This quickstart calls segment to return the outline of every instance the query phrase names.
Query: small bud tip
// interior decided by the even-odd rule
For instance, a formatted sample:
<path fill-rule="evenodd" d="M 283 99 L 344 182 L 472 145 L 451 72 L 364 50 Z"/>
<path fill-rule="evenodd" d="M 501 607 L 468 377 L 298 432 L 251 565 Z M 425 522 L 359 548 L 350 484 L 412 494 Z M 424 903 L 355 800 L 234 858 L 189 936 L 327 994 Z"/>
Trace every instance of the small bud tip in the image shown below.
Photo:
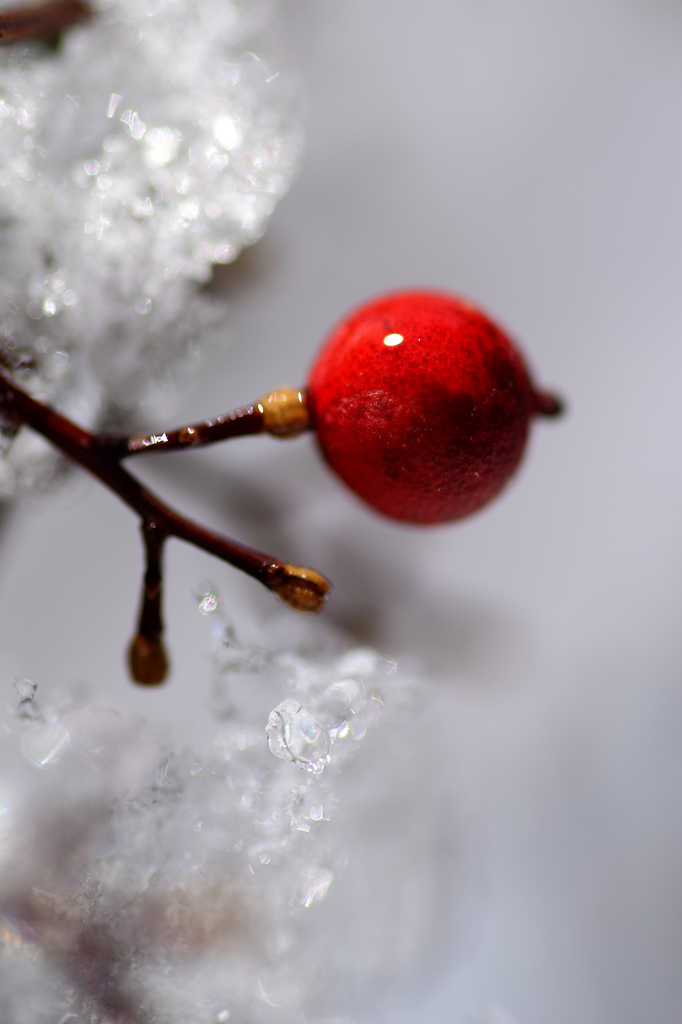
<path fill-rule="evenodd" d="M 169 665 L 167 656 L 162 639 L 158 637 L 149 637 L 138 633 L 131 643 L 128 653 L 128 663 L 132 679 L 140 685 L 157 685 L 163 683 L 168 673 Z"/>
<path fill-rule="evenodd" d="M 296 611 L 309 614 L 314 614 L 320 612 L 330 591 L 331 585 L 325 577 L 311 569 L 286 563 L 281 568 L 280 574 L 269 585 L 279 598 Z"/>
<path fill-rule="evenodd" d="M 564 411 L 564 404 L 560 398 L 548 392 L 535 392 L 535 412 L 541 415 L 549 417 L 553 417 L 561 415 Z"/>

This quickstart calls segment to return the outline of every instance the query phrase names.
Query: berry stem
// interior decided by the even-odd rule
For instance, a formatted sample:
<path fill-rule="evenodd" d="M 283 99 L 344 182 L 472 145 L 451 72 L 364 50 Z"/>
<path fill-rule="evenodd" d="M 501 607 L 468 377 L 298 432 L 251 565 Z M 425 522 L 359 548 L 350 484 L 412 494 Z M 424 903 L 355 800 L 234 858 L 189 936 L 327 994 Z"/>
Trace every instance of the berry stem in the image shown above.
<path fill-rule="evenodd" d="M 113 439 L 92 434 L 29 395 L 0 370 L 0 408 L 4 416 L 28 426 L 43 436 L 67 457 L 97 478 L 138 514 L 141 519 L 147 562 L 138 632 L 130 649 L 130 663 L 134 678 L 140 682 L 160 682 L 162 664 L 167 664 L 161 641 L 162 625 L 161 609 L 162 551 L 167 537 L 176 537 L 212 554 L 255 578 L 297 611 L 313 613 L 321 610 L 330 587 L 329 581 L 313 570 L 289 564 L 209 530 L 182 516 L 163 503 L 119 464 L 123 457 L 145 450 L 158 450 L 163 446 L 135 447 L 137 439 Z M 267 429 L 275 433 L 266 411 L 250 408 L 246 425 L 257 429 L 240 430 L 245 416 L 223 417 L 223 422 L 209 421 L 201 425 L 200 444 Z M 166 448 L 188 447 L 180 439 L 183 431 L 195 428 L 183 428 L 163 436 L 176 439 Z M 138 678 L 148 670 L 160 678 Z M 298 391 L 298 405 L 303 405 L 303 399 Z"/>
<path fill-rule="evenodd" d="M 248 406 L 217 417 L 162 433 L 119 438 L 115 437 L 106 439 L 115 458 L 120 459 L 132 456 L 154 452 L 164 452 L 203 446 L 236 437 L 257 434 L 264 431 L 263 415 L 255 406 Z"/>
<path fill-rule="evenodd" d="M 7 44 L 26 38 L 55 35 L 74 24 L 87 20 L 92 16 L 92 11 L 87 5 L 76 0 L 50 0 L 44 3 L 0 12 L 0 44 Z"/>
<path fill-rule="evenodd" d="M 166 432 L 125 437 L 105 437 L 101 441 L 109 446 L 110 453 L 117 460 L 137 455 L 155 452 L 165 452 L 203 446 L 238 437 L 266 432 L 282 439 L 293 438 L 311 428 L 304 389 L 296 389 L 285 387 L 269 393 L 252 405 L 233 410 L 228 413 Z"/>

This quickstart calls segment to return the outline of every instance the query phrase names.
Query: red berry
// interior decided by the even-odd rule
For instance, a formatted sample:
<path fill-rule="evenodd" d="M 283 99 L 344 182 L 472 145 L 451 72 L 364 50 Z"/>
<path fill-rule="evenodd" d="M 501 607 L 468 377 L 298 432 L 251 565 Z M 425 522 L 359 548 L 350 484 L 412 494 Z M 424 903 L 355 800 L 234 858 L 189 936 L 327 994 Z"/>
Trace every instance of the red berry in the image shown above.
<path fill-rule="evenodd" d="M 470 302 L 440 293 L 417 291 L 393 294 L 373 301 L 352 313 L 335 328 L 313 366 L 308 383 L 308 397 L 312 421 L 325 460 L 352 490 L 377 510 L 396 519 L 423 524 L 450 521 L 477 511 L 501 490 L 521 460 L 531 414 L 559 412 L 557 400 L 535 391 L 521 355 L 502 331 Z"/>

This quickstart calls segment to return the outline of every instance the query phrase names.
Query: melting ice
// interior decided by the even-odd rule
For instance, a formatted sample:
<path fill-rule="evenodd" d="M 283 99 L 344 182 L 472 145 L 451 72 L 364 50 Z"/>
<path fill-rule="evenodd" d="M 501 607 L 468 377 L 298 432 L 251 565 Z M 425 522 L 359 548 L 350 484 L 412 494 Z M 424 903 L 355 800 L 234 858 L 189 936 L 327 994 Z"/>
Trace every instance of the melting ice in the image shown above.
<path fill-rule="evenodd" d="M 295 699 L 287 698 L 272 711 L 269 717 L 266 732 L 271 752 L 282 759 L 293 761 L 301 768 L 314 774 L 319 775 L 329 763 L 331 756 L 331 742 L 329 734 Z"/>

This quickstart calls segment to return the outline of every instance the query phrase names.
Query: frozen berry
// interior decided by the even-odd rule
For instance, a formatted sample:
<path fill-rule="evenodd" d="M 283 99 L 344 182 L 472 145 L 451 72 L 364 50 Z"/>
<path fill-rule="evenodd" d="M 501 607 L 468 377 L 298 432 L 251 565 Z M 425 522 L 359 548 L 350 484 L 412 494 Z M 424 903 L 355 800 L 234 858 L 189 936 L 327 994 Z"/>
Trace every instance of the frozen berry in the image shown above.
<path fill-rule="evenodd" d="M 353 312 L 334 329 L 313 366 L 307 388 L 311 419 L 325 460 L 353 491 L 377 510 L 395 519 L 424 524 L 444 522 L 472 514 L 497 495 L 518 466 L 526 440 L 531 414 L 555 415 L 561 407 L 554 397 L 535 391 L 521 355 L 503 332 L 491 320 L 467 301 L 442 293 L 410 291 L 379 298 Z"/>

